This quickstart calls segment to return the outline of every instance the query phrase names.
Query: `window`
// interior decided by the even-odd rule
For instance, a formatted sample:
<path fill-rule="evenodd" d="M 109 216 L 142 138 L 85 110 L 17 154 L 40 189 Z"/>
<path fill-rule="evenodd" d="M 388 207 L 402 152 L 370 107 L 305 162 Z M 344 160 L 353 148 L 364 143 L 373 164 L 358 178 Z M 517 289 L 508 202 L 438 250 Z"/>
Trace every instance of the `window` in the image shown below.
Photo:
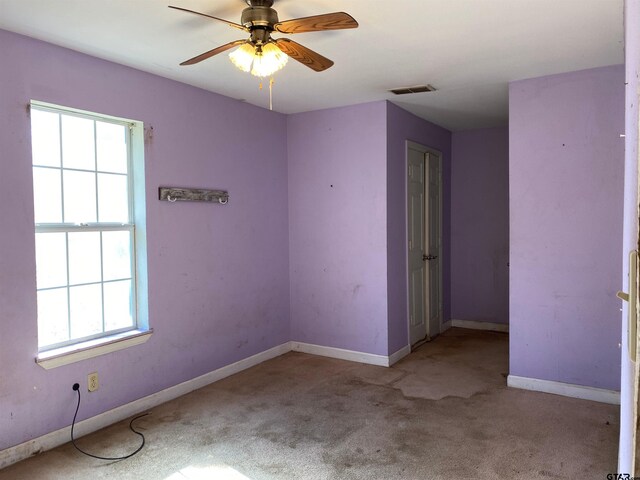
<path fill-rule="evenodd" d="M 137 238 L 139 227 L 136 223 L 136 207 L 136 200 L 144 198 L 134 190 L 144 189 L 144 182 L 136 182 L 135 150 L 131 135 L 142 130 L 141 123 L 31 102 L 31 120 L 36 258 L 38 341 L 39 353 L 146 327 L 146 319 L 140 317 L 141 309 L 139 303 L 147 300 L 140 298 L 136 273 L 141 263 L 137 257 L 145 254 Z"/>

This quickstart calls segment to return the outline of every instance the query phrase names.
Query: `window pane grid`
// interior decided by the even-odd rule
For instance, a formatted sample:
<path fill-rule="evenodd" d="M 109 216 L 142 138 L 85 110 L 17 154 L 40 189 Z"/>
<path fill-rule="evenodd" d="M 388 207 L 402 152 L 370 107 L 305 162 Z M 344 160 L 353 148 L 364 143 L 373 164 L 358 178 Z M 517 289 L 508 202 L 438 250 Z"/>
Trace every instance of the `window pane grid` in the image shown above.
<path fill-rule="evenodd" d="M 71 282 L 72 274 L 69 260 L 65 261 L 66 275 L 66 281 L 62 284 L 37 289 L 38 292 L 43 292 L 61 290 L 65 290 L 65 300 L 67 341 L 59 343 L 43 345 L 43 350 L 59 347 L 63 344 L 72 344 L 92 338 L 96 338 L 105 334 L 114 334 L 120 331 L 130 330 L 136 328 L 135 315 L 135 310 L 133 302 L 135 296 L 134 267 L 135 269 L 133 250 L 134 239 L 133 230 L 120 228 L 116 230 L 97 231 L 92 228 L 90 233 L 99 233 L 100 249 L 99 255 L 100 263 L 100 281 L 84 282 Z M 76 337 L 72 335 L 74 328 L 72 316 L 73 309 L 72 300 L 72 289 L 79 287 L 89 287 L 99 285 L 101 298 L 100 313 L 101 332 L 94 335 Z M 129 326 L 116 329 L 106 329 L 106 319 L 105 286 L 121 284 L 126 282 L 130 283 L 128 304 L 131 321 Z M 129 247 L 127 264 L 129 276 L 118 276 L 114 278 L 105 279 L 105 262 L 104 233 L 112 234 L 120 232 L 128 233 L 127 247 Z M 65 251 L 67 260 L 71 255 L 69 236 L 75 232 L 65 232 Z M 75 233 L 84 232 L 88 229 L 80 228 Z"/>
<path fill-rule="evenodd" d="M 38 131 L 32 138 L 42 138 L 50 143 L 43 146 L 33 146 L 43 160 L 38 162 L 34 159 L 33 172 L 58 172 L 61 193 L 58 205 L 41 210 L 51 218 L 50 211 L 60 208 L 58 216 L 62 223 L 35 223 L 35 234 L 45 234 L 43 248 L 47 248 L 47 234 L 64 233 L 65 271 L 66 285 L 60 284 L 60 275 L 43 276 L 55 282 L 37 286 L 38 298 L 44 310 L 39 311 L 39 350 L 43 351 L 131 330 L 136 328 L 135 235 L 133 220 L 133 177 L 131 173 L 130 123 L 32 105 L 32 109 L 56 115 L 44 118 L 48 126 L 55 125 L 57 132 Z M 57 262 L 48 260 L 46 254 L 53 251 L 50 247 L 41 254 L 45 267 L 49 268 Z M 55 156 L 46 153 L 48 144 L 57 146 L 59 160 L 55 166 Z M 45 190 L 41 197 L 41 204 L 50 203 L 50 190 Z M 58 322 L 66 318 L 66 328 Z M 106 244 L 105 234 L 110 236 L 110 242 Z M 51 138 L 52 134 L 58 138 L 57 144 Z M 92 274 L 91 264 L 98 268 Z M 66 305 L 59 304 L 64 296 Z M 58 303 L 51 303 L 57 297 Z M 40 326 L 40 316 L 44 324 Z"/>

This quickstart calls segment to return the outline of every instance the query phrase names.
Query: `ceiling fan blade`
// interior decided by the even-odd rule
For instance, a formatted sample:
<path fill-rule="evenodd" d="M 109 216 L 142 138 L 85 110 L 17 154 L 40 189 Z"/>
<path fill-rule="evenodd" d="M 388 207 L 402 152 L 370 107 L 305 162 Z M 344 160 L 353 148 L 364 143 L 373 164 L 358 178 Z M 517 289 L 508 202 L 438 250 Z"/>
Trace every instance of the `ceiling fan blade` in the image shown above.
<path fill-rule="evenodd" d="M 358 24 L 356 20 L 348 14 L 343 12 L 336 12 L 327 14 L 313 16 L 289 20 L 275 24 L 274 29 L 281 33 L 291 34 L 318 31 L 357 28 Z"/>
<path fill-rule="evenodd" d="M 287 55 L 308 67 L 318 72 L 323 71 L 331 67 L 334 63 L 333 61 L 295 42 L 288 39 L 278 39 L 274 41 L 280 49 Z"/>
<path fill-rule="evenodd" d="M 182 66 L 191 65 L 198 63 L 211 57 L 218 54 L 230 49 L 243 44 L 247 42 L 246 40 L 237 40 L 221 46 L 201 54 L 179 64 Z"/>
<path fill-rule="evenodd" d="M 202 13 L 183 8 L 175 6 L 168 6 L 170 8 L 186 12 L 191 13 L 202 16 L 222 22 L 230 26 L 244 31 L 248 31 L 248 29 L 242 25 L 222 19 L 217 17 Z"/>

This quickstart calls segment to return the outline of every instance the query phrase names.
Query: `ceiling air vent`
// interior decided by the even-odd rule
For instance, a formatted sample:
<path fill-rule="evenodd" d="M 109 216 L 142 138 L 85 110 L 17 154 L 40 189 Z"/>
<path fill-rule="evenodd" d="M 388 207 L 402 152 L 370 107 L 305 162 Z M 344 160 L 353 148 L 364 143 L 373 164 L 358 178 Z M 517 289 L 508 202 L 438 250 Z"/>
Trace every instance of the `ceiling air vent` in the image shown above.
<path fill-rule="evenodd" d="M 431 85 L 418 85 L 420 86 L 405 87 L 401 88 L 391 89 L 390 92 L 396 95 L 402 95 L 420 93 L 427 92 L 431 92 L 437 90 Z"/>

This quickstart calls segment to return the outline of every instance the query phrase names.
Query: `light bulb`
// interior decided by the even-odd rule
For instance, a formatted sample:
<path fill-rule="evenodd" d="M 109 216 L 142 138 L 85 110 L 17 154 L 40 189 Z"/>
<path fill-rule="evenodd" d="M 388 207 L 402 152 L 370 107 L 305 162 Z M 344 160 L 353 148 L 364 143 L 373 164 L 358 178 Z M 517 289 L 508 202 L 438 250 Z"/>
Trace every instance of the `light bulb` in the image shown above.
<path fill-rule="evenodd" d="M 245 43 L 234 51 L 229 54 L 229 58 L 236 67 L 245 72 L 250 72 L 252 63 L 254 59 L 255 53 L 255 47 L 249 43 Z"/>

